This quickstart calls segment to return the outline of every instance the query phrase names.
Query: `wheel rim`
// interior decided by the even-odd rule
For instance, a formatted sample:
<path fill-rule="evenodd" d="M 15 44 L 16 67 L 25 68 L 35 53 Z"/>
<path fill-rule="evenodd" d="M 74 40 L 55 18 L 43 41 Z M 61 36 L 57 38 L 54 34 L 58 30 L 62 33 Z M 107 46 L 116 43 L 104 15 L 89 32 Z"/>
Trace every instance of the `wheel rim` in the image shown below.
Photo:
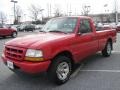
<path fill-rule="evenodd" d="M 69 66 L 67 62 L 63 62 L 59 64 L 57 68 L 57 72 L 56 70 L 57 75 L 60 80 L 65 80 L 66 79 L 68 75 L 70 70 L 69 71 Z"/>
<path fill-rule="evenodd" d="M 111 45 L 112 44 L 108 43 L 107 48 L 107 53 L 110 54 L 111 54 Z"/>
<path fill-rule="evenodd" d="M 13 36 L 14 37 L 18 36 L 17 35 L 14 31 Z"/>

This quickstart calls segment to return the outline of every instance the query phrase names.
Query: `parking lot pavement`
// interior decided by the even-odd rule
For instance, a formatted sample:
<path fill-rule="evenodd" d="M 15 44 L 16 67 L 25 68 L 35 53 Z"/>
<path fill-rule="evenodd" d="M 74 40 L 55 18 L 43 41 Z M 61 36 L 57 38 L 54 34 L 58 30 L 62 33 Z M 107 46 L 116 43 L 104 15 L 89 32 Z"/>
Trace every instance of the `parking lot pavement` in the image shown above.
<path fill-rule="evenodd" d="M 114 44 L 114 51 L 119 52 L 120 52 L 120 33 L 117 33 L 117 43 Z"/>
<path fill-rule="evenodd" d="M 109 57 L 108 58 L 102 57 L 100 53 L 98 53 L 86 59 L 86 63 L 85 61 L 80 68 L 76 69 L 76 70 L 73 74 L 73 75 L 70 80 L 66 84 L 59 86 L 57 86 L 48 81 L 47 76 L 46 74 L 41 74 L 37 76 L 27 75 L 22 73 L 18 75 L 12 72 L 3 64 L 1 60 L 0 61 L 0 90 L 120 90 L 120 34 L 118 34 L 117 37 L 117 42 L 118 43 L 114 44 L 114 49 L 113 54 Z M 2 53 L 3 45 L 6 41 L 13 39 L 11 38 L 7 38 L 3 39 L 0 39 L 0 54 Z M 39 32 L 20 32 L 18 36 L 20 37 L 26 35 L 31 34 L 35 34 Z M 78 74 L 74 74 L 76 71 L 77 73 Z"/>

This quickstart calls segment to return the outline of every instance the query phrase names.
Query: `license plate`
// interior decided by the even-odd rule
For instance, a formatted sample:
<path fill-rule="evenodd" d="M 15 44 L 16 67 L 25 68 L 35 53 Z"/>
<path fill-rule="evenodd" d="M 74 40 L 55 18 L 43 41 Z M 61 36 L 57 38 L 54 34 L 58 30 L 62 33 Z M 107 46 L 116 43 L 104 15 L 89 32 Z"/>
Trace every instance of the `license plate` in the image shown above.
<path fill-rule="evenodd" d="M 9 61 L 7 61 L 7 64 L 8 68 L 13 69 L 14 69 L 14 67 L 13 62 Z"/>

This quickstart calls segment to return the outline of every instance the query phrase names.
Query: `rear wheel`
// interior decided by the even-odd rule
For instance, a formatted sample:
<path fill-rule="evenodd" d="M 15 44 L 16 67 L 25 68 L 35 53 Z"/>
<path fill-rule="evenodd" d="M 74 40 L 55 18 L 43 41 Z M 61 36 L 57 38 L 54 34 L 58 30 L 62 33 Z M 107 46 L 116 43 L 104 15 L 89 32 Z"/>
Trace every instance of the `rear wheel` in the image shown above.
<path fill-rule="evenodd" d="M 105 47 L 102 51 L 102 55 L 106 57 L 110 56 L 111 55 L 112 47 L 112 43 L 109 41 L 108 41 Z"/>
<path fill-rule="evenodd" d="M 17 32 L 13 32 L 11 36 L 14 38 L 17 37 Z"/>
<path fill-rule="evenodd" d="M 48 72 L 49 75 L 51 80 L 55 83 L 59 85 L 64 83 L 68 81 L 71 73 L 71 62 L 69 58 L 65 56 L 61 56 L 57 57 L 54 61 L 53 59 L 53 62 Z"/>

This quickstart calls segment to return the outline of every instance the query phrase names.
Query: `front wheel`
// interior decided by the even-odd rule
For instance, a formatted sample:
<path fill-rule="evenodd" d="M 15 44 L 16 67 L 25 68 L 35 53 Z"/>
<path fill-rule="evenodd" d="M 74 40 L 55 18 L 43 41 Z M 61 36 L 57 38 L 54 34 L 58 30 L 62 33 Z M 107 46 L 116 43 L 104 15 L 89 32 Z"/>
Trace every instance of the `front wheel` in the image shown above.
<path fill-rule="evenodd" d="M 106 46 L 105 47 L 102 51 L 102 55 L 106 57 L 110 56 L 111 55 L 112 47 L 112 43 L 111 42 L 107 42 Z"/>
<path fill-rule="evenodd" d="M 11 36 L 14 38 L 17 37 L 17 32 L 13 32 Z"/>
<path fill-rule="evenodd" d="M 59 57 L 52 61 L 54 62 L 52 64 L 49 71 L 48 72 L 51 80 L 57 84 L 59 84 L 57 85 L 63 84 L 69 80 L 71 72 L 71 62 L 69 58 L 64 56 L 61 56 Z"/>

